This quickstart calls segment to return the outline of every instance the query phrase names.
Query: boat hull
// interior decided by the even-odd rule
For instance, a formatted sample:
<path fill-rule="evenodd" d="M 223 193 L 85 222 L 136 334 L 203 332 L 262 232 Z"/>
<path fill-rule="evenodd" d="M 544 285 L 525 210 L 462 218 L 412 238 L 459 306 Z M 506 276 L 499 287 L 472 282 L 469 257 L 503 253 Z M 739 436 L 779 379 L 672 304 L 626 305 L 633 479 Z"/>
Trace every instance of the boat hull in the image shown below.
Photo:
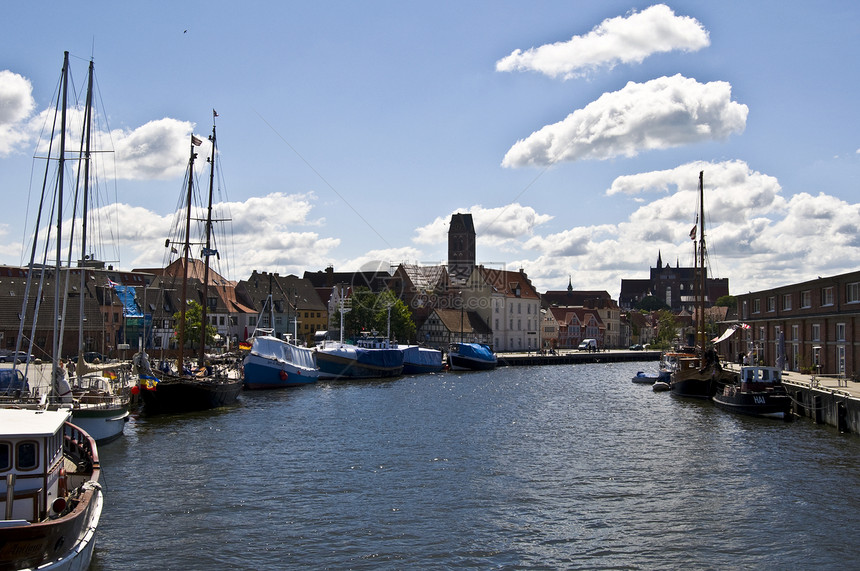
<path fill-rule="evenodd" d="M 403 370 L 403 362 L 402 353 L 395 349 L 383 349 L 375 350 L 369 349 L 368 351 L 382 351 L 386 353 L 367 353 L 360 351 L 354 354 L 319 351 L 317 355 L 317 361 L 320 371 L 320 379 L 332 380 L 337 379 L 361 379 L 395 377 L 401 375 Z"/>
<path fill-rule="evenodd" d="M 144 407 L 144 412 L 148 415 L 190 412 L 213 409 L 232 404 L 236 401 L 242 388 L 242 379 L 222 379 L 214 380 L 208 379 L 198 380 L 191 378 L 170 378 L 161 380 L 151 385 L 142 386 L 140 392 Z"/>
<path fill-rule="evenodd" d="M 448 361 L 450 369 L 455 370 L 490 370 L 496 368 L 497 364 L 497 357 L 488 346 L 476 343 L 455 343 L 450 346 L 448 357 Z"/>
<path fill-rule="evenodd" d="M 791 399 L 787 394 L 778 394 L 759 392 L 728 391 L 714 395 L 713 400 L 718 407 L 733 412 L 752 416 L 776 418 L 785 418 L 790 413 Z"/>
<path fill-rule="evenodd" d="M 127 404 L 119 405 L 98 405 L 89 407 L 85 405 L 72 410 L 73 423 L 89 434 L 97 444 L 106 444 L 122 436 L 124 431 L 124 427 L 130 416 Z"/>
<path fill-rule="evenodd" d="M 438 350 L 415 346 L 402 347 L 403 357 L 403 374 L 425 374 L 443 371 L 444 366 L 442 352 Z"/>
<path fill-rule="evenodd" d="M 315 369 L 308 369 L 275 360 L 253 355 L 249 355 L 246 359 L 244 365 L 244 388 L 250 390 L 283 388 L 301 386 L 315 383 L 319 376 L 319 371 Z"/>
<path fill-rule="evenodd" d="M 495 369 L 497 365 L 497 361 L 493 360 L 493 361 L 472 358 L 459 355 L 449 355 L 449 365 L 452 370 L 490 370 Z"/>

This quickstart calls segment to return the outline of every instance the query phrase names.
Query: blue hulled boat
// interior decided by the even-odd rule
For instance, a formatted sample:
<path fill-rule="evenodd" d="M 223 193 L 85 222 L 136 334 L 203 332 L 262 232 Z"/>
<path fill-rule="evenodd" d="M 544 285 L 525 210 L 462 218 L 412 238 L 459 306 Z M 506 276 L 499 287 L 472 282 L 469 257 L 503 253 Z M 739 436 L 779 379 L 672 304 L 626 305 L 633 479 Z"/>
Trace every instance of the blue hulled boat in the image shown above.
<path fill-rule="evenodd" d="M 497 365 L 497 358 L 489 346 L 478 343 L 464 343 L 452 343 L 449 348 L 448 359 L 449 365 L 452 370 L 487 370 L 494 369 Z"/>
<path fill-rule="evenodd" d="M 387 339 L 376 337 L 365 336 L 358 340 L 355 345 L 339 342 L 325 341 L 315 349 L 316 360 L 320 371 L 320 379 L 356 379 L 394 377 L 403 373 L 404 355 L 402 351 L 389 343 Z"/>
<path fill-rule="evenodd" d="M 399 348 L 403 353 L 403 374 L 422 374 L 442 371 L 443 367 L 445 367 L 441 350 L 432 349 L 413 345 L 411 346 L 403 346 Z"/>
<path fill-rule="evenodd" d="M 275 337 L 266 335 L 254 337 L 251 350 L 244 360 L 244 389 L 269 389 L 303 385 L 315 383 L 320 375 L 316 364 L 314 350 L 294 345 Z"/>

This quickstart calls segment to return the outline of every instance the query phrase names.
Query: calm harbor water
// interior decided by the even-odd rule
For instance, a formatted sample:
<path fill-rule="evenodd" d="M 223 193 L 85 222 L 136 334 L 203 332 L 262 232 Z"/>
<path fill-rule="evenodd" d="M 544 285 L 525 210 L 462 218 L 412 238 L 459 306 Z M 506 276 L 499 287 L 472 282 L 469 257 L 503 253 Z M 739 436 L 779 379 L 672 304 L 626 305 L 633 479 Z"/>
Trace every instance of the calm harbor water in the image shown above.
<path fill-rule="evenodd" d="M 132 419 L 123 438 L 100 448 L 106 497 L 92 570 L 146 569 L 534 569 L 845 568 L 860 557 L 857 533 L 860 439 L 802 419 L 791 423 L 734 416 L 707 403 L 682 401 L 630 381 L 637 370 L 653 368 L 653 362 L 500 369 L 492 372 L 448 373 L 375 382 L 325 383 L 295 390 L 243 393 L 237 406 L 208 413 Z"/>

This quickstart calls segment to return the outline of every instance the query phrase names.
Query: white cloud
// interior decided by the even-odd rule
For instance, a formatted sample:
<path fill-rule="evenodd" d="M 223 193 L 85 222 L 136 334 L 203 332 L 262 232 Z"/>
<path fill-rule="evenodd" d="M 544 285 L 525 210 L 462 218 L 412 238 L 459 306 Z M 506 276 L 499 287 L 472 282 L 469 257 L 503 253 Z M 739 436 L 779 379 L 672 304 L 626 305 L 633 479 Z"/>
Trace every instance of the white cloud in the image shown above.
<path fill-rule="evenodd" d="M 27 130 L 25 121 L 30 115 L 35 107 L 35 102 L 32 96 L 32 86 L 29 80 L 20 75 L 4 69 L 0 74 L 0 156 L 7 155 L 15 150 L 30 139 L 30 134 Z"/>
<path fill-rule="evenodd" d="M 502 160 L 502 166 L 511 167 L 550 165 L 562 161 L 573 161 L 587 159 L 607 159 L 619 156 L 633 157 L 646 150 L 663 149 L 705 141 L 726 139 L 730 134 L 744 132 L 748 110 L 748 106 L 731 101 L 731 85 L 725 82 L 711 82 L 704 84 L 680 75 L 662 77 L 643 83 L 630 82 L 621 90 L 605 94 L 582 109 L 576 110 L 560 122 L 546 126 L 513 145 Z"/>
<path fill-rule="evenodd" d="M 429 224 L 416 229 L 417 236 L 413 239 L 416 243 L 425 244 L 439 244 L 447 242 L 448 227 L 452 214 L 459 212 L 469 212 L 472 216 L 477 236 L 478 243 L 491 243 L 496 246 L 525 238 L 532 235 L 535 228 L 550 221 L 554 216 L 537 213 L 533 208 L 515 203 L 506 206 L 486 209 L 479 205 L 475 205 L 464 210 L 456 210 L 445 216 L 439 217 Z"/>
<path fill-rule="evenodd" d="M 496 63 L 496 71 L 538 71 L 551 77 L 574 78 L 600 67 L 613 67 L 620 63 L 639 63 L 652 54 L 677 50 L 696 51 L 709 45 L 709 36 L 702 24 L 692 17 L 676 16 L 672 9 L 662 4 L 649 7 L 641 12 L 634 12 L 626 17 L 617 17 L 605 20 L 586 35 L 574 36 L 568 41 L 545 45 L 523 51 L 518 49 Z"/>
<path fill-rule="evenodd" d="M 116 130 L 110 134 L 114 144 L 117 177 L 121 179 L 140 180 L 165 179 L 181 177 L 187 166 L 190 146 L 190 136 L 194 127 L 193 123 L 170 118 L 161 118 L 147 123 L 130 131 Z"/>
<path fill-rule="evenodd" d="M 696 221 L 698 173 L 704 169 L 706 233 L 711 269 L 716 276 L 729 278 L 731 291 L 758 290 L 812 278 L 818 275 L 852 272 L 860 263 L 860 239 L 856 231 L 856 221 L 860 215 L 860 206 L 829 195 L 800 193 L 788 199 L 782 196 L 782 189 L 774 177 L 755 171 L 742 161 L 728 161 L 717 163 L 695 162 L 672 169 L 616 178 L 607 194 L 624 193 L 631 195 L 659 192 L 667 195 L 633 210 L 626 221 L 617 224 L 577 227 L 531 238 L 523 246 L 537 255 L 512 263 L 525 269 L 538 289 L 563 289 L 570 274 L 577 289 L 604 289 L 617 296 L 622 278 L 645 278 L 660 251 L 665 263 L 691 266 L 693 252 L 689 232 Z"/>

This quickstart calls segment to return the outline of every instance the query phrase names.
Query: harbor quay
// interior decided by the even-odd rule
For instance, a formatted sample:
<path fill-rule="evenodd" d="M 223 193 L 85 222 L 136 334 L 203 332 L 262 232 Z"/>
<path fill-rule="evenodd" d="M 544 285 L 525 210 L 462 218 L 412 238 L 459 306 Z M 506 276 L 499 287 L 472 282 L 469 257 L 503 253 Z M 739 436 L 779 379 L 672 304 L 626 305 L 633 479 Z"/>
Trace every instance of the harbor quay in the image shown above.
<path fill-rule="evenodd" d="M 660 361 L 661 351 L 600 350 L 595 352 L 572 350 L 556 350 L 553 354 L 534 352 L 497 353 L 498 365 L 503 366 L 527 366 L 550 365 L 580 364 L 589 363 L 608 363 L 642 361 Z"/>

